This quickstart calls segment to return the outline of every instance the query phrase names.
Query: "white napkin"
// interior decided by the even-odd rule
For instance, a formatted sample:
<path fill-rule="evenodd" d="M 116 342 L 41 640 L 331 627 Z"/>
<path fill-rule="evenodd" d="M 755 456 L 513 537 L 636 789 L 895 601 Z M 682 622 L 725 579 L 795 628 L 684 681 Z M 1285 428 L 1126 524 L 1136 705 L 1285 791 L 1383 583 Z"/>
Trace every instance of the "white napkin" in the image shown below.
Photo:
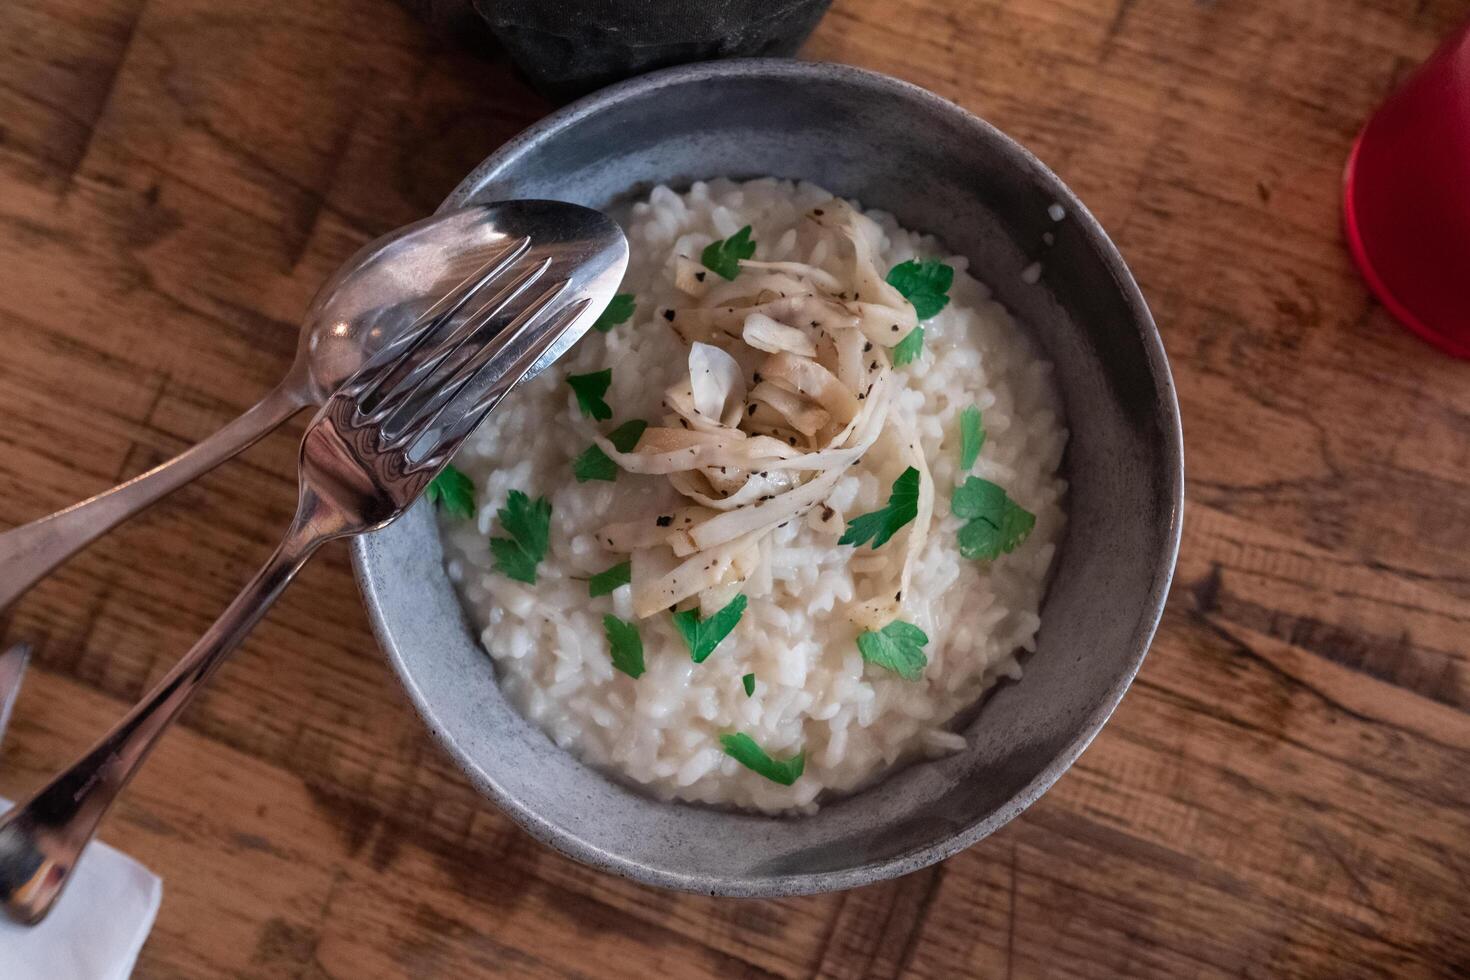
<path fill-rule="evenodd" d="M 154 921 L 161 899 L 162 881 L 136 860 L 96 840 L 84 850 L 71 881 L 45 920 L 35 927 L 20 926 L 0 917 L 0 977 L 4 980 L 126 980 L 131 974 L 137 957 Z M 0 798 L 0 813 L 10 808 L 10 802 Z"/>

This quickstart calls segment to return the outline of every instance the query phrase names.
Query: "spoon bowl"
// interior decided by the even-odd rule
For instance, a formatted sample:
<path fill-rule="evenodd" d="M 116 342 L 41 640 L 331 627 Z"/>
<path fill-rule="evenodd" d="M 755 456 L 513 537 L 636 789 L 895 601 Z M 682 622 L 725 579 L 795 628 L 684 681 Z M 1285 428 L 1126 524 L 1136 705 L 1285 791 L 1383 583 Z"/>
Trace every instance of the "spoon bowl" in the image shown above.
<path fill-rule="evenodd" d="M 401 335 L 436 299 L 473 274 L 483 260 L 482 256 L 508 235 L 523 234 L 534 212 L 527 201 L 474 206 L 425 218 L 372 241 L 355 253 L 318 291 L 307 311 L 293 368 L 288 376 L 310 404 L 321 404 L 364 364 L 388 339 Z"/>

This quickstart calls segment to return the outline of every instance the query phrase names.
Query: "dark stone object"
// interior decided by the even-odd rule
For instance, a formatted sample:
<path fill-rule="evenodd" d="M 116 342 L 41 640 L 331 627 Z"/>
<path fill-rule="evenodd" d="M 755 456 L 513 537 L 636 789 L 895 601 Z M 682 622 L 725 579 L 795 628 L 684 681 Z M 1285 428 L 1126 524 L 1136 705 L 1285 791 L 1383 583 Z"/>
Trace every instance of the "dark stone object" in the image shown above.
<path fill-rule="evenodd" d="M 935 234 L 985 281 L 1052 360 L 1070 432 L 1065 458 L 1068 522 L 1043 604 L 1036 653 L 1023 658 L 1024 678 L 1001 686 L 958 726 L 968 744 L 952 755 L 910 766 L 810 817 L 775 818 L 659 801 L 581 763 L 517 713 L 491 678 L 491 666 L 447 579 L 433 507 L 423 500 L 392 526 L 353 541 L 354 564 L 376 634 L 426 723 L 479 789 L 536 838 L 593 867 L 659 886 L 731 896 L 770 896 L 838 890 L 895 877 L 941 860 L 993 833 L 1043 794 L 1080 755 L 1120 701 L 1144 658 L 1163 608 L 1178 552 L 1183 508 L 1183 449 L 1177 401 L 1159 334 L 1122 256 L 1076 196 L 1027 150 L 957 105 L 907 83 L 859 69 L 776 58 L 696 64 L 634 79 L 553 114 L 498 150 L 458 186 L 443 206 L 511 198 L 553 198 L 604 208 L 665 183 L 681 190 L 698 178 L 801 177 L 894 214 L 905 227 Z"/>
<path fill-rule="evenodd" d="M 567 101 L 614 82 L 656 69 L 697 61 L 744 56 L 792 56 L 828 9 L 832 0 L 475 0 L 474 7 L 538 93 L 556 101 Z"/>
<path fill-rule="evenodd" d="M 476 13 L 471 0 L 396 0 L 399 4 L 424 23 L 435 33 L 446 38 L 452 38 L 466 43 L 472 49 L 478 36 L 493 47 L 493 43 L 485 37 L 485 26 Z"/>

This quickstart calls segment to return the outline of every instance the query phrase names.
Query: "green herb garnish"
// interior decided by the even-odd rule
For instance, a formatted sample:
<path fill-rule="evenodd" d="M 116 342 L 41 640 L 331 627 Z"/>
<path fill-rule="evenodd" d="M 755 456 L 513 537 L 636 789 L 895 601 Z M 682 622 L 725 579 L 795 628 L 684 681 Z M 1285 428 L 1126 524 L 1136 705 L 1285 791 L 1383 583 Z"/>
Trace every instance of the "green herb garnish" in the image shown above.
<path fill-rule="evenodd" d="M 894 366 L 903 366 L 917 359 L 923 348 L 924 336 L 924 327 L 914 327 L 892 350 L 892 358 Z"/>
<path fill-rule="evenodd" d="M 589 597 L 597 597 L 610 594 L 623 585 L 630 583 L 631 577 L 631 564 L 628 560 L 592 576 L 588 581 Z"/>
<path fill-rule="evenodd" d="M 649 424 L 643 419 L 634 419 L 626 422 L 614 429 L 608 436 L 609 440 L 620 453 L 627 453 L 633 451 Z"/>
<path fill-rule="evenodd" d="M 921 648 L 928 643 L 928 636 L 916 626 L 896 619 L 878 631 L 866 631 L 858 635 L 857 644 L 864 660 L 893 671 L 907 680 L 915 680 L 920 677 L 927 663 L 927 659 Z"/>
<path fill-rule="evenodd" d="M 968 471 L 978 459 L 986 438 L 986 433 L 983 427 L 981 411 L 978 407 L 971 405 L 962 411 L 959 418 L 961 439 L 960 466 L 962 471 Z"/>
<path fill-rule="evenodd" d="M 611 419 L 613 414 L 611 409 L 602 397 L 610 387 L 612 372 L 610 368 L 602 371 L 583 375 L 572 375 L 567 377 L 567 382 L 574 392 L 580 408 L 584 414 L 596 420 Z"/>
<path fill-rule="evenodd" d="M 701 252 L 701 263 L 707 268 L 728 280 L 733 280 L 738 276 L 740 260 L 752 258 L 755 250 L 755 243 L 750 240 L 751 226 L 747 225 L 726 239 L 714 241 Z"/>
<path fill-rule="evenodd" d="M 859 547 L 871 539 L 875 550 L 889 540 L 896 532 L 917 516 L 920 476 L 917 468 L 909 467 L 893 483 L 888 503 L 884 508 L 857 517 L 848 521 L 846 530 L 839 540 L 839 545 L 851 544 Z"/>
<path fill-rule="evenodd" d="M 636 625 L 627 623 L 612 615 L 603 615 L 603 622 L 605 633 L 609 643 L 613 666 L 634 679 L 640 677 L 645 671 L 643 645 Z"/>
<path fill-rule="evenodd" d="M 598 481 L 614 482 L 620 470 L 615 463 L 600 447 L 594 444 L 573 460 L 573 473 L 577 482 Z"/>
<path fill-rule="evenodd" d="M 951 502 L 952 513 L 969 521 L 958 533 L 960 553 L 968 559 L 990 560 L 1016 549 L 1027 538 L 1035 523 L 1035 516 L 1011 500 L 1003 489 L 992 482 L 970 476 L 953 494 Z"/>
<path fill-rule="evenodd" d="M 748 673 L 742 676 L 742 682 L 743 688 L 748 698 L 753 696 L 756 678 L 754 673 Z"/>
<path fill-rule="evenodd" d="M 475 488 L 472 479 L 452 465 L 447 465 L 430 483 L 425 491 L 429 501 L 438 505 L 451 516 L 467 519 L 473 517 L 475 512 Z"/>
<path fill-rule="evenodd" d="M 536 567 L 545 556 L 549 543 L 550 502 L 543 498 L 532 501 L 521 491 L 511 490 L 506 505 L 496 512 L 501 526 L 511 537 L 491 537 L 489 544 L 495 559 L 495 568 L 513 580 L 534 584 L 537 580 Z"/>
<path fill-rule="evenodd" d="M 593 329 L 604 333 L 608 332 L 615 326 L 628 321 L 632 316 L 635 310 L 635 300 L 633 294 L 615 294 L 609 305 L 593 324 Z"/>
<path fill-rule="evenodd" d="M 595 443 L 573 460 L 573 473 L 578 482 L 597 480 L 610 482 L 615 481 L 619 472 L 618 465 Z M 649 424 L 644 420 L 636 419 L 624 423 L 608 434 L 608 439 L 619 452 L 627 453 L 634 449 Z"/>
<path fill-rule="evenodd" d="M 751 737 L 742 733 L 731 733 L 720 736 L 721 743 L 725 753 L 747 768 L 768 779 L 781 785 L 790 786 L 800 777 L 804 769 L 805 752 L 801 752 L 785 761 L 772 759 Z"/>
<path fill-rule="evenodd" d="M 911 260 L 893 267 L 885 280 L 893 286 L 913 305 L 918 319 L 923 320 L 931 318 L 940 312 L 949 302 L 948 291 L 953 283 L 954 269 L 938 260 Z"/>
<path fill-rule="evenodd" d="M 672 617 L 675 626 L 687 645 L 694 663 L 702 663 L 716 647 L 737 625 L 747 605 L 747 598 L 742 594 L 736 596 L 730 603 L 707 619 L 701 620 L 698 608 L 674 613 Z"/>

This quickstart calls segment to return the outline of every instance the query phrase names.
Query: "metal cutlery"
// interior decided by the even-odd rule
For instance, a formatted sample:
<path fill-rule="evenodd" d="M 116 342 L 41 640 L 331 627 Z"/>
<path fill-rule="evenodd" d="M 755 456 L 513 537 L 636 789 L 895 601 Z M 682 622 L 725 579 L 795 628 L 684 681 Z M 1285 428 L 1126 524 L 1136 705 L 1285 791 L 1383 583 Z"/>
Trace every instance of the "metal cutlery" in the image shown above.
<path fill-rule="evenodd" d="M 479 266 L 508 238 L 523 237 L 537 225 L 546 202 L 516 201 L 471 207 L 422 220 L 372 242 L 355 254 L 317 293 L 304 320 L 295 360 L 280 384 L 244 414 L 181 455 L 121 485 L 40 520 L 0 533 L 0 611 L 63 561 L 131 516 L 249 447 L 306 406 L 320 405 L 383 344 L 426 314 L 426 309 Z M 463 293 L 438 301 L 441 306 L 463 300 Z"/>
<path fill-rule="evenodd" d="M 30 649 L 28 645 L 19 642 L 0 653 L 0 739 L 3 739 L 15 700 L 18 694 L 23 676 L 29 661 Z"/>
<path fill-rule="evenodd" d="M 534 201 L 523 222 L 529 233 L 500 236 L 481 265 L 415 325 L 392 338 L 328 399 L 304 434 L 299 459 L 298 511 L 280 547 L 214 624 L 153 691 L 89 751 L 30 798 L 0 818 L 0 900 L 11 919 L 38 922 L 51 907 L 108 808 L 173 719 L 262 616 L 312 554 L 327 541 L 380 528 L 398 517 L 422 492 L 472 430 L 518 382 L 537 373 L 572 345 L 610 301 L 627 263 L 627 244 L 616 225 L 600 213 L 569 205 Z"/>

